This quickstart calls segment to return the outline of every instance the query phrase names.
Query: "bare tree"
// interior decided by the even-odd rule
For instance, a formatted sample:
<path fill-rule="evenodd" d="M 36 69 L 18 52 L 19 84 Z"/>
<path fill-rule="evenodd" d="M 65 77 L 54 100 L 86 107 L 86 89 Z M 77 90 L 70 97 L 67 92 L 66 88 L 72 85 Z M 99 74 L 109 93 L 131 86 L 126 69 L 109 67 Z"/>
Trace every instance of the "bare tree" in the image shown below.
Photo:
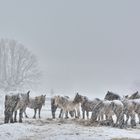
<path fill-rule="evenodd" d="M 14 40 L 2 39 L 0 41 L 0 89 L 2 89 L 6 91 L 15 90 L 22 88 L 26 86 L 33 85 L 38 79 L 40 75 L 40 73 L 37 66 L 38 66 L 37 63 L 36 57 L 21 44 Z"/>

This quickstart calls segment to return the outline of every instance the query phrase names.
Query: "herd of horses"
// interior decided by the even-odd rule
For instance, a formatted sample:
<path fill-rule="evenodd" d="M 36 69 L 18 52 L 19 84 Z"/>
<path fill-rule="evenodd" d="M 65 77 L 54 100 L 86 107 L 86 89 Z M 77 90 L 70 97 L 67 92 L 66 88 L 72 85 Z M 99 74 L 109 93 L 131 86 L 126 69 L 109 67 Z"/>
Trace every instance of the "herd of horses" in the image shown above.
<path fill-rule="evenodd" d="M 8 122 L 12 123 L 17 122 L 17 112 L 19 109 L 19 122 L 22 122 L 23 114 L 25 114 L 25 117 L 28 118 L 27 114 L 26 113 L 26 108 L 28 107 L 32 109 L 34 109 L 34 114 L 33 118 L 36 118 L 36 114 L 38 109 L 38 114 L 40 119 L 40 114 L 42 106 L 45 105 L 45 97 L 46 95 L 37 96 L 34 98 L 30 98 L 30 94 L 29 96 L 30 91 L 26 92 L 28 93 L 21 93 L 15 94 L 5 95 L 5 108 L 4 113 L 5 117 L 4 119 L 4 123 L 8 123 Z M 13 117 L 14 115 L 14 119 Z"/>
<path fill-rule="evenodd" d="M 137 114 L 139 121 L 139 125 L 140 123 L 140 94 L 137 92 L 129 96 L 125 96 L 121 97 L 121 96 L 112 92 L 108 91 L 103 100 L 96 98 L 92 100 L 89 100 L 88 97 L 81 95 L 77 92 L 74 98 L 75 99 L 71 99 L 67 96 L 62 96 L 58 95 L 51 98 L 51 106 L 52 118 L 56 118 L 56 112 L 57 108 L 60 108 L 60 111 L 59 118 L 65 119 L 69 117 L 81 118 L 81 116 L 80 112 L 82 111 L 82 119 L 90 119 L 90 122 L 97 122 L 101 124 L 104 122 L 107 125 L 123 128 L 128 126 L 128 120 L 130 120 L 130 123 L 131 127 L 137 126 L 136 125 L 136 116 Z M 38 111 L 39 119 L 42 106 L 45 105 L 45 95 L 37 96 L 35 98 L 31 98 L 29 94 L 30 92 L 29 90 L 27 93 L 23 94 L 6 95 L 5 98 L 5 110 L 4 112 L 5 116 L 4 123 L 12 122 L 17 122 L 16 115 L 17 117 L 17 110 L 19 110 L 19 122 L 22 122 L 23 114 L 25 114 L 25 117 L 28 117 L 26 113 L 26 108 L 28 107 L 34 109 L 34 114 L 33 118 L 36 118 L 36 113 L 38 109 Z M 89 112 L 91 112 L 91 116 L 89 118 Z M 117 119 L 114 119 L 114 115 L 115 117 Z"/>

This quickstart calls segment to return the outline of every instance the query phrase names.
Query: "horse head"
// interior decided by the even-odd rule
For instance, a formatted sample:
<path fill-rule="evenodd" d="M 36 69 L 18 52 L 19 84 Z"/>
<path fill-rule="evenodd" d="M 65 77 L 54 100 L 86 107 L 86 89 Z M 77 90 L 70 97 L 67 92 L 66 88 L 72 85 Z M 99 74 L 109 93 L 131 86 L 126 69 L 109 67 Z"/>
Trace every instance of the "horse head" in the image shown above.
<path fill-rule="evenodd" d="M 45 105 L 46 95 L 41 95 L 41 101 L 43 105 Z"/>
<path fill-rule="evenodd" d="M 79 103 L 83 101 L 83 96 L 78 93 L 77 92 L 73 102 L 75 103 Z"/>

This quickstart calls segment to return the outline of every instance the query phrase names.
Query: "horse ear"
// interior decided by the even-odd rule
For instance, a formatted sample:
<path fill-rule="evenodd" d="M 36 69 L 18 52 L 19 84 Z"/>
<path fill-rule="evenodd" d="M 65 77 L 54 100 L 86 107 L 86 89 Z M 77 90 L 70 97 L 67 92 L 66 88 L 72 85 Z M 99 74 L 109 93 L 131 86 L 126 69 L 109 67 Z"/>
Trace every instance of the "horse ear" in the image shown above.
<path fill-rule="evenodd" d="M 78 91 L 76 95 L 80 95 L 78 93 Z"/>
<path fill-rule="evenodd" d="M 29 96 L 30 91 L 28 91 L 27 94 Z"/>
<path fill-rule="evenodd" d="M 46 97 L 46 95 L 43 96 Z"/>

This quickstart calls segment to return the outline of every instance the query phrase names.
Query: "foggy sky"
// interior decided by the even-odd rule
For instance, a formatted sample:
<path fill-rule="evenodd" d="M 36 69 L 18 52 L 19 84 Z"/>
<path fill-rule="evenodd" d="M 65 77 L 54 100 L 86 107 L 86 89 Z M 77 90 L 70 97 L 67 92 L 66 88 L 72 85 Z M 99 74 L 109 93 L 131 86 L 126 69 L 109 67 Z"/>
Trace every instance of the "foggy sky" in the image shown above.
<path fill-rule="evenodd" d="M 39 86 L 40 91 L 49 93 L 52 88 L 55 93 L 67 94 L 71 95 L 78 91 L 80 93 L 98 97 L 105 94 L 109 90 L 113 91 L 120 94 L 130 94 L 138 89 L 140 78 L 140 26 L 140 1 L 136 0 L 118 0 L 114 1 L 110 0 L 87 0 L 58 0 L 51 1 L 45 0 L 26 0 L 22 1 L 16 0 L 7 0 L 3 1 L 0 1 L 0 38 L 5 38 L 14 39 L 20 42 L 24 45 L 37 56 L 39 62 L 39 66 L 44 75 L 41 83 Z"/>

